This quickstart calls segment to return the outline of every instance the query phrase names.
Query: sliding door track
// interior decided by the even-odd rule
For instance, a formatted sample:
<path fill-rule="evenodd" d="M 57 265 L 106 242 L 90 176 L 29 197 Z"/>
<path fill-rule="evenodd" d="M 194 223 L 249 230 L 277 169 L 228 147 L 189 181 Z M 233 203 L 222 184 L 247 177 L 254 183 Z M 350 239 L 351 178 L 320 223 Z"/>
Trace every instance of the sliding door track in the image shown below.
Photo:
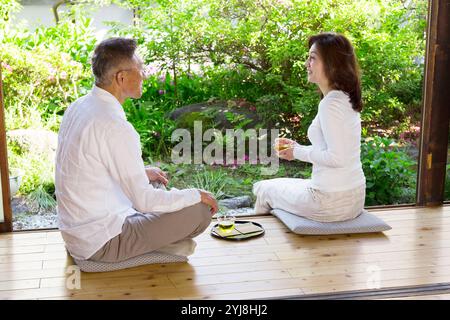
<path fill-rule="evenodd" d="M 310 294 L 290 296 L 271 298 L 267 298 L 267 300 L 364 300 L 375 299 L 396 298 L 416 296 L 434 295 L 443 294 L 450 294 L 450 283 L 434 283 L 436 284 L 431 284 L 412 286 L 393 287 L 381 289 L 375 289 L 361 290 L 314 294 Z"/>

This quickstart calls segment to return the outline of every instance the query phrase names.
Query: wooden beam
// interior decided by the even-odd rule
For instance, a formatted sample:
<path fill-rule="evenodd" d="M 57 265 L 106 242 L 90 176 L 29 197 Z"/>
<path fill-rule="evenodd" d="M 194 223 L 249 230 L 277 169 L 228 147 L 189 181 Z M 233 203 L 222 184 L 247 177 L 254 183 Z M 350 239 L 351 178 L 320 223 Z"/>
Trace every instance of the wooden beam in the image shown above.
<path fill-rule="evenodd" d="M 417 205 L 432 206 L 441 205 L 444 199 L 444 195 L 449 127 L 450 93 L 450 0 L 429 0 L 426 60 L 424 94 L 424 100 L 422 112 L 420 162 L 418 176 Z"/>
<path fill-rule="evenodd" d="M 7 155 L 6 132 L 4 117 L 3 90 L 2 84 L 1 61 L 0 62 L 0 166 L 2 194 L 3 206 L 4 222 L 0 224 L 0 232 L 8 232 L 12 231 L 12 215 L 10 197 L 9 179 L 8 162 Z"/>

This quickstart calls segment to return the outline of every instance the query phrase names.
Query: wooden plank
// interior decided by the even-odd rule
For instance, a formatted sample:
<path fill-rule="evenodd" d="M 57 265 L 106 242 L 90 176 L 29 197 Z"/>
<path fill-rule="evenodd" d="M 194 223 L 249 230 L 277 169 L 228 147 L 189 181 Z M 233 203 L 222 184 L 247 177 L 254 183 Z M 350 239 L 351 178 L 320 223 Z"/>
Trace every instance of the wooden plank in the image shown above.
<path fill-rule="evenodd" d="M 17 255 L 27 253 L 43 253 L 45 249 L 45 245 L 39 245 L 37 246 L 16 246 L 4 247 L 0 247 L 0 256 L 15 255 Z"/>
<path fill-rule="evenodd" d="M 44 252 L 42 253 L 32 253 L 17 255 L 8 255 L 0 256 L 0 264 L 31 261 L 41 261 L 46 260 L 59 259 L 67 255 L 66 253 L 56 252 Z"/>
<path fill-rule="evenodd" d="M 246 282 L 242 283 L 238 286 L 234 284 L 224 284 L 204 285 L 179 288 L 179 291 L 182 296 L 190 297 L 194 296 L 191 292 L 196 292 L 195 296 L 199 298 L 205 298 L 211 295 L 222 294 L 227 294 L 247 292 L 262 291 L 268 288 L 272 290 L 291 289 L 297 288 L 302 290 L 306 293 L 312 293 L 316 291 L 320 288 L 324 292 L 331 292 L 340 286 L 356 284 L 360 289 L 367 289 L 370 283 L 368 273 L 359 273 L 354 275 L 350 278 L 345 275 L 319 276 L 313 277 L 293 278 Z M 428 276 L 421 273 L 425 271 L 429 272 L 430 270 L 426 268 L 423 270 L 418 269 L 410 272 L 408 269 L 397 270 L 388 274 L 384 274 L 380 282 L 381 287 L 389 287 L 403 279 L 403 283 L 408 283 L 408 285 L 412 285 L 428 283 L 433 283 L 437 279 L 450 279 L 449 271 L 444 275 L 434 276 L 432 275 Z"/>
<path fill-rule="evenodd" d="M 4 240 L 21 239 L 32 239 L 43 238 L 47 238 L 47 234 L 46 232 L 38 231 L 32 231 L 28 232 L 17 232 L 0 234 L 0 241 Z"/>
<path fill-rule="evenodd" d="M 136 276 L 132 278 L 116 278 L 94 279 L 86 280 L 80 279 L 80 284 L 81 288 L 78 290 L 73 290 L 79 292 L 87 292 L 104 291 L 113 289 L 114 290 L 119 288 L 122 289 L 145 288 L 145 287 L 158 289 L 165 288 L 172 288 L 174 287 L 171 281 L 164 275 L 160 275 L 156 276 L 152 275 L 146 275 L 144 276 Z M 67 282 L 67 277 L 55 277 L 53 278 L 46 278 L 41 280 L 40 284 L 40 288 L 57 287 L 65 287 Z"/>
<path fill-rule="evenodd" d="M 42 269 L 43 263 L 42 261 L 34 261 L 32 262 L 26 262 L 10 264 L 0 264 L 0 272 L 7 272 L 25 270 L 31 270 Z"/>
<path fill-rule="evenodd" d="M 227 273 L 211 275 L 200 275 L 195 273 L 187 274 L 172 274 L 168 275 L 168 277 L 176 287 L 189 287 L 202 285 L 209 284 L 227 284 L 234 283 L 238 285 L 243 282 L 259 280 L 280 279 L 291 278 L 291 276 L 287 270 L 281 269 L 276 270 L 269 270 L 249 272 L 233 273 Z"/>
<path fill-rule="evenodd" d="M 70 297 L 70 291 L 65 288 L 58 287 L 56 288 L 42 288 L 26 289 L 18 290 L 4 291 L 0 291 L 0 300 L 7 300 L 28 299 L 34 299 L 42 297 L 62 297 L 62 296 L 66 297 Z"/>
<path fill-rule="evenodd" d="M 38 279 L 32 279 L 30 280 L 24 280 L 4 281 L 0 281 L 0 291 L 16 290 L 21 289 L 26 289 L 39 288 L 40 280 Z"/>
<path fill-rule="evenodd" d="M 43 244 L 39 245 L 35 245 L 15 246 L 16 245 L 5 247 L 0 247 L 0 256 L 2 256 L 29 253 L 49 253 L 54 252 L 52 253 L 58 252 L 63 254 L 67 252 L 64 244 Z"/>
<path fill-rule="evenodd" d="M 21 239 L 17 240 L 17 239 L 8 240 L 4 240 L 0 241 L 0 247 L 9 247 L 13 245 L 16 246 L 36 245 L 55 244 L 64 244 L 64 240 L 57 238 L 38 238 L 34 239 Z"/>
<path fill-rule="evenodd" d="M 335 292 L 349 291 L 354 290 L 368 290 L 372 289 L 372 283 L 368 283 L 367 278 L 365 281 L 357 282 L 337 283 L 318 286 L 306 286 L 302 288 L 305 294 L 315 294 Z M 380 284 L 380 288 L 390 288 L 406 286 L 414 286 L 431 284 L 440 283 L 445 283 L 450 282 L 450 278 L 449 275 L 444 275 L 442 276 L 425 276 L 414 278 L 403 278 L 390 280 L 384 279 Z"/>
<path fill-rule="evenodd" d="M 289 289 L 284 289 L 272 290 L 268 289 L 261 291 L 245 292 L 226 294 L 213 294 L 206 296 L 187 296 L 182 298 L 188 300 L 197 299 L 202 299 L 225 300 L 240 300 L 261 299 L 271 297 L 275 299 L 277 298 L 289 296 L 295 296 L 304 294 L 300 288 L 291 288 Z"/>

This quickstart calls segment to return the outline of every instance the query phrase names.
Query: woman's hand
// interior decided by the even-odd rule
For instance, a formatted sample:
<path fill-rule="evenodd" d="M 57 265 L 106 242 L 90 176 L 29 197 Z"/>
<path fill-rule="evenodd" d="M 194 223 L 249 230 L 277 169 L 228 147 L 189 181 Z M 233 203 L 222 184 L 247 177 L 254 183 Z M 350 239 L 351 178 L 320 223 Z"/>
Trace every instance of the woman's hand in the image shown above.
<path fill-rule="evenodd" d="M 279 138 L 275 139 L 275 145 L 274 147 L 276 151 L 276 153 L 279 158 L 291 161 L 294 160 L 293 151 L 295 149 L 293 149 L 296 144 L 296 142 L 290 139 L 284 138 Z"/>
<path fill-rule="evenodd" d="M 168 182 L 169 182 L 167 174 L 157 167 L 146 167 L 145 170 L 148 178 L 150 182 L 156 181 L 161 183 L 165 186 L 167 186 Z"/>

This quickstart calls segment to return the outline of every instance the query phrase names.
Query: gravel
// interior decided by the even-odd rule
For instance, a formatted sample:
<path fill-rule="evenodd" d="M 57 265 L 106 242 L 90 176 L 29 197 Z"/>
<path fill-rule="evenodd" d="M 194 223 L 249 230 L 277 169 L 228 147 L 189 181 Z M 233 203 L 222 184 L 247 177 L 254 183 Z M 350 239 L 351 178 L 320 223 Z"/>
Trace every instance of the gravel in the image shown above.
<path fill-rule="evenodd" d="M 11 204 L 13 215 L 13 230 L 25 230 L 36 229 L 57 228 L 57 217 L 56 210 L 50 211 L 42 211 L 34 212 L 27 203 L 24 197 L 18 196 L 12 198 Z"/>

